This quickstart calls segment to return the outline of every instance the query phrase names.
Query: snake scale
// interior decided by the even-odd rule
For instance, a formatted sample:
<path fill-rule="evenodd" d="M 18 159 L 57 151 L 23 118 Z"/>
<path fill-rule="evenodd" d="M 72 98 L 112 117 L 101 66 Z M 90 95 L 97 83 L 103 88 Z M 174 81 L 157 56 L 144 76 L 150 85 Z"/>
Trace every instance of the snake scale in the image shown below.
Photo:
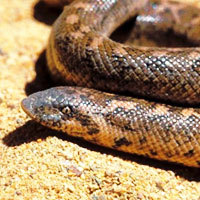
<path fill-rule="evenodd" d="M 79 137 L 96 144 L 131 153 L 147 156 L 151 158 L 173 162 L 194 167 L 200 167 L 200 111 L 198 107 L 200 102 L 200 47 L 180 48 L 141 47 L 131 46 L 113 41 L 109 37 L 114 30 L 129 19 L 141 15 L 150 7 L 155 13 L 148 14 L 161 19 L 157 24 L 159 28 L 166 30 L 171 29 L 179 35 L 184 35 L 192 42 L 200 45 L 200 12 L 187 5 L 173 1 L 157 0 L 152 3 L 148 0 L 77 0 L 64 7 L 63 11 L 54 24 L 50 37 L 47 49 L 47 58 L 48 68 L 54 80 L 70 86 L 57 87 L 32 94 L 22 101 L 22 107 L 27 114 L 43 125 L 66 133 L 73 136 Z"/>

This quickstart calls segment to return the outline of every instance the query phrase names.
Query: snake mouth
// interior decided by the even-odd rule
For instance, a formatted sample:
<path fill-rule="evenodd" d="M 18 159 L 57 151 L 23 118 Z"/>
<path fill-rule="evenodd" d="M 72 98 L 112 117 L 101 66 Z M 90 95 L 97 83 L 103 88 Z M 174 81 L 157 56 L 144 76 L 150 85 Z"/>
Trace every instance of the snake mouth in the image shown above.
<path fill-rule="evenodd" d="M 29 115 L 29 116 L 37 121 L 38 121 L 37 118 L 38 118 L 38 114 L 41 114 L 42 109 L 45 103 L 44 98 L 44 92 L 40 91 L 41 92 L 37 92 L 33 94 L 32 94 L 24 99 L 22 100 L 21 105 L 22 108 L 27 115 Z"/>
<path fill-rule="evenodd" d="M 42 91 L 32 94 L 26 98 L 22 100 L 21 105 L 21 106 L 25 113 L 33 119 L 45 125 L 54 123 L 58 123 L 59 119 L 60 121 L 63 115 L 61 111 L 57 108 L 56 99 L 57 98 L 59 97 L 59 92 L 57 92 L 57 90 L 54 92 L 53 93 L 54 89 L 50 89 Z"/>
<path fill-rule="evenodd" d="M 36 99 L 35 95 L 32 95 L 22 100 L 21 105 L 22 108 L 25 113 L 29 116 L 34 119 L 36 119 L 34 112 L 33 105 L 36 100 Z"/>

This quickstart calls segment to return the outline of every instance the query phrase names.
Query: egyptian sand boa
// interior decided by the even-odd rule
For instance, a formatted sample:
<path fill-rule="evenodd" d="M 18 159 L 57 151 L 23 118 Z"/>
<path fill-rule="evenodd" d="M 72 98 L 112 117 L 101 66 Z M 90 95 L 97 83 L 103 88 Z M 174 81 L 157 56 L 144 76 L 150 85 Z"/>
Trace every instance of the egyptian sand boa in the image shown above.
<path fill-rule="evenodd" d="M 97 144 L 118 150 L 142 155 L 161 160 L 179 163 L 189 166 L 200 167 L 200 111 L 198 107 L 200 100 L 200 48 L 154 48 L 134 47 L 115 42 L 108 38 L 113 31 L 128 19 L 147 12 L 150 17 L 160 30 L 173 30 L 176 34 L 183 35 L 196 44 L 200 44 L 200 15 L 199 9 L 184 4 L 166 1 L 156 1 L 152 3 L 146 0 L 77 0 L 65 8 L 54 24 L 47 49 L 47 56 L 48 68 L 54 80 L 69 85 L 75 85 L 80 87 L 71 86 L 53 88 L 40 92 L 31 95 L 22 102 L 22 106 L 25 112 L 38 122 L 50 128 L 63 131 L 70 135 L 79 137 Z M 102 91 L 128 94 L 139 98 L 126 97 L 107 93 L 87 88 L 94 88 Z M 162 103 L 156 103 L 151 100 L 156 100 Z M 146 96 L 150 101 L 144 100 Z"/>

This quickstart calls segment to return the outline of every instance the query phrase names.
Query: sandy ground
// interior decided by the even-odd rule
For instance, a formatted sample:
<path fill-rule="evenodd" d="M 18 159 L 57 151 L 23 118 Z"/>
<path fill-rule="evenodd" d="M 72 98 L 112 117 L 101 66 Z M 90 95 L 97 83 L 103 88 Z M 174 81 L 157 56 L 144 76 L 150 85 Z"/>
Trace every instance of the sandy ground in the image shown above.
<path fill-rule="evenodd" d="M 171 164 L 148 159 L 142 157 L 121 153 L 93 145 L 75 138 L 72 138 L 62 133 L 50 130 L 32 121 L 22 110 L 20 106 L 20 101 L 29 94 L 52 86 L 50 79 L 46 72 L 46 63 L 44 53 L 52 23 L 58 15 L 59 11 L 49 8 L 42 3 L 35 0 L 0 0 L 0 199 L 90 199 L 94 200 L 117 199 L 173 199 L 180 200 L 184 199 L 195 200 L 200 199 L 200 170 Z"/>

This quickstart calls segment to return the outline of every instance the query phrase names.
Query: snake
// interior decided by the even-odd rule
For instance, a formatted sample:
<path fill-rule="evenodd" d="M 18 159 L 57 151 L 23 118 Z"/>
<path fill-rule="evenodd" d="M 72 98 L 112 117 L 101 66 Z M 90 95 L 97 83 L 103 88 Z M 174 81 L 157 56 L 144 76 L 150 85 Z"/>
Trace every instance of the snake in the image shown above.
<path fill-rule="evenodd" d="M 173 1 L 161 0 L 76 0 L 64 7 L 62 12 L 53 25 L 46 51 L 48 70 L 53 80 L 62 85 L 32 94 L 23 100 L 21 104 L 23 109 L 31 118 L 45 126 L 108 148 L 148 157 L 154 159 L 175 163 L 191 167 L 200 167 L 200 49 L 200 15 L 199 9 L 187 4 Z M 178 35 L 182 35 L 197 45 L 193 47 L 149 47 L 129 45 L 115 41 L 109 37 L 117 28 L 129 20 L 138 17 L 148 24 L 156 29 L 166 31 L 172 30 Z"/>

